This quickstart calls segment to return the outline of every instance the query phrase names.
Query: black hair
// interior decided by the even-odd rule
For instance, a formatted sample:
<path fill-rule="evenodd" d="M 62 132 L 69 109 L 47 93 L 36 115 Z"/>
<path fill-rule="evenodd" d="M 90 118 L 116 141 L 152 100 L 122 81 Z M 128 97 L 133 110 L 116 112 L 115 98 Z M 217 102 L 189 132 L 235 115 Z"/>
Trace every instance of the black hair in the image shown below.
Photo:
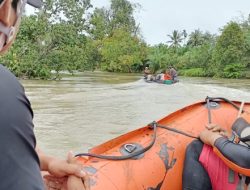
<path fill-rule="evenodd" d="M 16 10 L 17 9 L 18 1 L 20 0 L 13 0 L 12 3 L 12 7 Z"/>
<path fill-rule="evenodd" d="M 17 5 L 19 0 L 13 0 L 12 2 L 12 6 L 16 11 Z M 1 6 L 1 2 L 2 4 L 4 0 L 0 0 L 0 4 Z"/>

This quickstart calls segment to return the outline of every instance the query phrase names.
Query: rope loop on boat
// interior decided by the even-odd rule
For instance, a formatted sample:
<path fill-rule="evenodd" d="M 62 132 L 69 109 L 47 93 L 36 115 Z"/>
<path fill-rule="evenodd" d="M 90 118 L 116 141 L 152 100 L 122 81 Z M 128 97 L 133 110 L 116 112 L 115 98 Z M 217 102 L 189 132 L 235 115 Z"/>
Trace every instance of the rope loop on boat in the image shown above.
<path fill-rule="evenodd" d="M 232 105 L 235 109 L 240 110 L 240 107 L 233 102 L 225 98 L 221 97 L 211 97 L 207 96 L 205 100 L 206 102 L 215 101 L 224 101 Z M 244 113 L 244 110 L 243 111 Z"/>
<path fill-rule="evenodd" d="M 207 96 L 205 100 L 206 104 L 207 102 L 208 116 L 208 124 L 211 124 L 212 123 L 211 112 L 210 102 L 213 101 L 215 102 L 220 101 L 224 101 L 232 105 L 235 109 L 239 110 L 242 109 L 233 102 L 225 98 L 221 97 L 209 97 Z M 242 110 L 242 113 L 244 113 L 244 110 Z"/>

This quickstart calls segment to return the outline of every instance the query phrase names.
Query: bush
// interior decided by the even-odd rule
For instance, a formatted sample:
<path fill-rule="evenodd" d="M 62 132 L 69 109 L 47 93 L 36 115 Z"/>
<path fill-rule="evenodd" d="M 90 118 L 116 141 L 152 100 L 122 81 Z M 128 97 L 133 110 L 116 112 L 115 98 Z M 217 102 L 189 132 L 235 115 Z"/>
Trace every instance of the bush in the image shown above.
<path fill-rule="evenodd" d="M 178 71 L 179 75 L 183 76 L 194 77 L 205 77 L 206 75 L 205 71 L 203 70 L 205 69 L 199 68 L 194 68 L 190 69 L 187 69 Z"/>
<path fill-rule="evenodd" d="M 222 73 L 222 77 L 227 78 L 241 78 L 245 77 L 246 73 L 244 72 L 245 66 L 241 64 L 237 63 L 233 63 L 235 64 L 230 64 L 225 66 L 225 68 L 224 68 Z"/>

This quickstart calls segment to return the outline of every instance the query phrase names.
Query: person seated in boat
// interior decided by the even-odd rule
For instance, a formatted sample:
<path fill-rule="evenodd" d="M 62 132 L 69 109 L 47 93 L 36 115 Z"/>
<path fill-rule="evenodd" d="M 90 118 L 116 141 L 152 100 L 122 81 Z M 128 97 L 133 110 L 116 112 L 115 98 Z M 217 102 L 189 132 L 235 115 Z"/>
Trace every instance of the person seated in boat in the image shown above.
<path fill-rule="evenodd" d="M 171 81 L 171 77 L 169 71 L 167 70 L 162 70 L 161 73 L 156 75 L 155 80 L 155 81 L 160 83 L 164 83 L 164 81 L 168 80 L 166 81 Z"/>
<path fill-rule="evenodd" d="M 205 130 L 202 131 L 199 136 L 201 140 L 196 140 L 187 146 L 184 164 L 183 175 L 183 190 L 249 190 L 250 188 L 249 181 L 250 183 L 250 147 L 249 149 L 250 141 L 250 124 L 242 118 L 238 118 L 232 126 L 233 136 L 228 132 L 217 125 L 213 124 L 208 125 Z M 239 139 L 241 140 L 239 144 Z"/>
<path fill-rule="evenodd" d="M 152 75 L 150 70 L 149 67 L 145 67 L 144 72 L 144 79 L 147 81 L 155 81 L 155 76 L 153 74 Z"/>
<path fill-rule="evenodd" d="M 167 80 L 172 80 L 172 78 L 170 72 L 171 71 L 166 70 L 164 76 L 164 81 Z"/>
<path fill-rule="evenodd" d="M 144 72 L 144 78 L 147 79 L 149 77 L 147 76 L 151 74 L 151 73 L 150 69 L 148 68 L 150 67 L 145 67 Z"/>
<path fill-rule="evenodd" d="M 157 74 L 155 78 L 156 82 L 163 82 L 164 80 L 165 70 L 163 70 L 158 74 Z"/>
<path fill-rule="evenodd" d="M 80 177 L 84 177 L 85 175 L 81 170 L 82 168 L 78 164 L 47 155 L 38 149 L 34 132 L 33 113 L 30 102 L 25 94 L 24 88 L 14 75 L 6 68 L 0 64 L 0 122 L 0 148 L 1 152 L 0 163 L 0 190 L 35 190 L 44 190 L 45 186 L 41 175 L 41 171 L 47 171 L 54 177 L 60 178 L 65 177 L 68 183 L 78 188 L 79 186 L 74 181 L 80 182 L 84 185 Z M 0 55 L 7 51 L 15 39 L 26 3 L 27 3 L 37 8 L 41 7 L 41 0 L 0 0 Z M 74 189 L 70 186 L 67 190 Z"/>
<path fill-rule="evenodd" d="M 169 69 L 169 73 L 173 82 L 174 83 L 179 81 L 178 78 L 177 72 L 173 66 L 170 66 Z"/>

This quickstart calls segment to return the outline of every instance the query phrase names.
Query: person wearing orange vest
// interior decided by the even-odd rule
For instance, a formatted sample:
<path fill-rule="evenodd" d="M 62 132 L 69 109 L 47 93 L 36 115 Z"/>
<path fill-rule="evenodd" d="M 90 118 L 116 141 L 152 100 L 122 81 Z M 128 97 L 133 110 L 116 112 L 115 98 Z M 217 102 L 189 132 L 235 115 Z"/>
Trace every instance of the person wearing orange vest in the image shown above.
<path fill-rule="evenodd" d="M 164 80 L 172 80 L 172 78 L 169 72 L 166 70 L 164 76 Z"/>

